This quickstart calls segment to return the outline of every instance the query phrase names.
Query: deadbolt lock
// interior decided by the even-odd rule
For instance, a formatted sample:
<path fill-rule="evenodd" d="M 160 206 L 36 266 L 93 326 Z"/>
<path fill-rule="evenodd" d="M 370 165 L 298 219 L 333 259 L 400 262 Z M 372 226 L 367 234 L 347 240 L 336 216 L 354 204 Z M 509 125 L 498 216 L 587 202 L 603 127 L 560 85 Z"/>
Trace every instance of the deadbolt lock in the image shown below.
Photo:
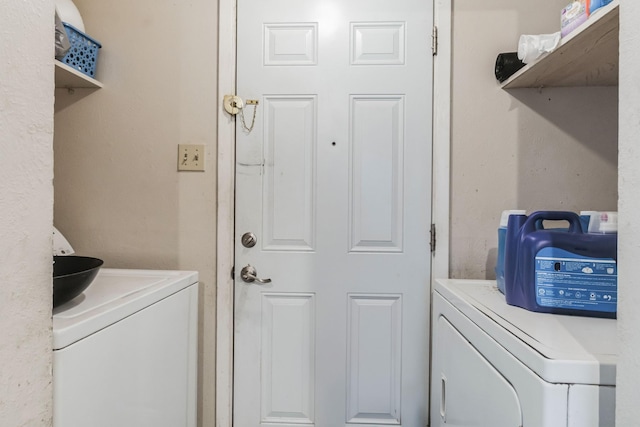
<path fill-rule="evenodd" d="M 257 238 L 254 233 L 250 232 L 247 232 L 242 235 L 241 240 L 242 245 L 247 248 L 251 248 L 255 246 L 257 242 Z"/>

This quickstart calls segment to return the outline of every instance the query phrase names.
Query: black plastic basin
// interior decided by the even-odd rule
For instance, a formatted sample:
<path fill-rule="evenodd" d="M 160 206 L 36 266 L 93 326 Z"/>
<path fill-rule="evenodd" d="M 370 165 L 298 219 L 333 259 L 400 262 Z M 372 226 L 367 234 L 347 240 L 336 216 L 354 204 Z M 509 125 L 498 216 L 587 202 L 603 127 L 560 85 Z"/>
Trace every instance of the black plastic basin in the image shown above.
<path fill-rule="evenodd" d="M 95 278 L 100 268 L 103 264 L 103 260 L 91 257 L 75 256 L 53 256 L 53 306 L 56 307 L 69 301 L 81 294 L 92 282 Z"/>

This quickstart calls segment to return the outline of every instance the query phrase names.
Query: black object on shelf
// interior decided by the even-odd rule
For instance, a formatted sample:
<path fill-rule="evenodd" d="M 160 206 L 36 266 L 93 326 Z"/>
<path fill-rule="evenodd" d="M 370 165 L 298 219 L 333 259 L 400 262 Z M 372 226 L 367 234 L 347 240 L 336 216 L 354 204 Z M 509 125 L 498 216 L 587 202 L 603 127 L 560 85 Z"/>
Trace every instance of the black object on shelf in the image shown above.
<path fill-rule="evenodd" d="M 512 75 L 520 69 L 526 65 L 518 58 L 517 52 L 509 52 L 507 53 L 501 53 L 497 55 L 495 66 L 495 75 L 497 80 L 501 83 L 508 79 Z"/>

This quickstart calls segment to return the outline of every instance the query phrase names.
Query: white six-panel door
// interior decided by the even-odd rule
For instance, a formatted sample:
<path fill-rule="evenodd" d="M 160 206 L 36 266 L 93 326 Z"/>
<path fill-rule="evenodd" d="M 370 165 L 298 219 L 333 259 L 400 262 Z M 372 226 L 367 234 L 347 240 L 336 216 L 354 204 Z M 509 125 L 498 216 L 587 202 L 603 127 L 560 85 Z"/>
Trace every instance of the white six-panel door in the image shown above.
<path fill-rule="evenodd" d="M 430 269 L 429 234 L 431 205 L 432 63 L 430 44 L 433 5 L 431 1 L 409 0 L 238 0 L 238 96 L 258 101 L 254 128 L 249 133 L 237 118 L 234 380 L 234 423 L 236 427 L 315 425 L 319 427 L 384 424 L 412 427 L 427 425 Z M 271 283 L 244 283 L 239 274 L 247 264 L 255 268 L 260 279 L 271 279 Z M 246 232 L 255 233 L 257 244 L 247 249 L 240 242 Z M 244 107 L 244 124 L 252 124 L 253 105 Z"/>

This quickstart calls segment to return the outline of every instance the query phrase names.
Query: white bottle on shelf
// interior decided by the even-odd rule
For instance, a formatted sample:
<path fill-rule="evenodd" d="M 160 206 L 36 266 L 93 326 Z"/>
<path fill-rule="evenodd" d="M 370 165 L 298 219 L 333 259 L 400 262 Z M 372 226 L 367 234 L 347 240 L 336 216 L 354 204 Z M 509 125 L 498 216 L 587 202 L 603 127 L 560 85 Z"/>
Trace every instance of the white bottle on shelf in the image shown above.
<path fill-rule="evenodd" d="M 76 6 L 72 0 L 55 0 L 56 7 L 56 11 L 59 17 L 63 22 L 71 25 L 80 31 L 84 33 L 85 31 L 83 20 Z"/>

